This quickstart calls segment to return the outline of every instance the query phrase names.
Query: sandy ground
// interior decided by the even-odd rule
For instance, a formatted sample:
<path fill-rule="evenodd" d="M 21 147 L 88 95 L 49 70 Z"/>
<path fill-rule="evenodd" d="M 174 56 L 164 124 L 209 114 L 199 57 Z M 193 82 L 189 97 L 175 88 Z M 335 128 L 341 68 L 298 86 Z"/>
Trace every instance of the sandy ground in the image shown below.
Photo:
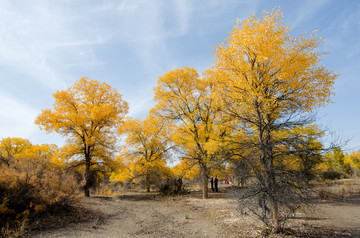
<path fill-rule="evenodd" d="M 98 211 L 101 215 L 86 223 L 74 224 L 59 229 L 44 231 L 37 233 L 32 237 L 264 237 L 263 228 L 259 222 L 250 216 L 240 214 L 236 209 L 236 200 L 230 198 L 224 193 L 210 193 L 210 199 L 202 200 L 199 192 L 189 195 L 170 197 L 163 197 L 157 194 L 131 193 L 110 197 L 99 197 L 85 198 L 81 201 L 85 207 Z M 273 235 L 269 237 L 360 237 L 360 198 L 355 197 L 339 200 L 317 202 L 311 212 L 301 213 L 289 221 L 290 230 L 287 234 Z"/>
<path fill-rule="evenodd" d="M 307 219 L 311 222 L 308 222 L 309 225 L 318 230 L 328 231 L 328 233 L 324 232 L 325 234 L 329 234 L 333 237 L 360 237 L 360 197 L 353 198 L 341 199 L 331 202 L 324 202 L 316 206 L 317 209 L 315 214 L 308 214 Z"/>
<path fill-rule="evenodd" d="M 204 204 L 202 199 L 192 198 L 189 197 L 185 198 L 180 196 L 174 197 L 164 197 L 154 194 L 136 194 L 128 195 L 128 194 L 107 199 L 105 198 L 87 198 L 82 201 L 84 206 L 100 211 L 105 219 L 95 219 L 88 223 L 71 225 L 60 229 L 42 232 L 33 237 L 229 237 L 223 230 L 214 223 L 216 222 L 208 213 L 208 209 L 204 209 Z M 215 201 L 209 202 L 214 204 Z"/>

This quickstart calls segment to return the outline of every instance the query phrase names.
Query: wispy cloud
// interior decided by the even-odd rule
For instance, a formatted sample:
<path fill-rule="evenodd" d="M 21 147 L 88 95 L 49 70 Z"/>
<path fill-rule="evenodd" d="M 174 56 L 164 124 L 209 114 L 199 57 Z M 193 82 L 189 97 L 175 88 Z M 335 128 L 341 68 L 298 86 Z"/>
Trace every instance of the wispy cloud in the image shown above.
<path fill-rule="evenodd" d="M 67 79 L 64 69 L 80 61 L 83 62 L 101 63 L 95 56 L 91 49 L 83 50 L 81 47 L 96 44 L 100 44 L 104 41 L 103 36 L 93 35 L 82 35 L 84 32 L 89 33 L 84 28 L 78 27 L 74 28 L 74 24 L 79 24 L 74 12 L 69 11 L 68 7 L 55 2 L 45 1 L 40 1 L 36 4 L 25 1 L 2 1 L 2 6 L 0 9 L 0 31 L 2 35 L 0 39 L 0 63 L 28 75 L 29 79 L 45 85 L 51 89 L 65 88 Z M 70 47 L 71 51 L 66 49 Z M 61 61 L 61 65 L 57 64 Z"/>
<path fill-rule="evenodd" d="M 348 1 L 352 4 L 328 0 L 281 1 L 275 0 L 230 0 L 226 1 L 214 0 L 200 0 L 196 1 L 186 0 L 142 0 L 60 1 L 38 0 L 34 1 L 22 0 L 0 0 L 0 102 L 6 114 L 0 115 L 0 137 L 13 136 L 25 137 L 35 131 L 39 135 L 37 128 L 32 124 L 37 113 L 42 109 L 50 106 L 51 92 L 70 86 L 80 77 L 86 75 L 95 80 L 103 80 L 119 90 L 130 104 L 130 115 L 135 116 L 146 114 L 153 104 L 153 87 L 158 77 L 170 69 L 186 65 L 194 67 L 201 71 L 211 64 L 211 46 L 221 42 L 231 30 L 235 18 L 244 19 L 252 13 L 257 14 L 272 7 L 280 6 L 292 30 L 312 29 L 320 24 L 320 32 L 328 41 L 325 51 L 329 50 L 337 53 L 334 57 L 343 58 L 342 62 L 350 67 L 348 71 L 355 72 L 359 64 L 354 59 L 359 55 L 360 47 L 357 41 L 360 28 L 360 5 L 354 1 Z M 26 86 L 16 87 L 23 82 L 27 82 Z M 354 83 L 357 77 L 355 73 L 352 77 Z M 341 62 L 337 61 L 335 65 L 339 66 Z"/>
<path fill-rule="evenodd" d="M 191 1 L 169 1 L 166 5 L 164 1 L 156 0 L 152 1 L 141 0 L 143 1 L 137 1 L 137 5 L 133 5 L 133 1 L 124 1 L 121 7 L 116 8 L 118 21 L 117 32 L 113 37 L 130 45 L 137 55 L 143 69 L 152 74 L 156 72 L 161 68 L 162 60 L 168 52 L 167 51 L 167 41 L 180 36 L 186 34 L 191 16 Z M 129 11 L 126 9 L 132 9 Z"/>
<path fill-rule="evenodd" d="M 299 2 L 296 3 L 301 5 L 298 7 L 297 8 L 297 15 L 295 19 L 291 24 L 291 28 L 295 28 L 302 24 L 303 22 L 308 20 L 316 14 L 318 10 L 322 8 L 329 0 L 316 0 L 318 1 L 311 0 L 308 0 Z"/>
<path fill-rule="evenodd" d="M 41 108 L 32 107 L 34 101 L 39 102 L 44 95 L 49 96 L 49 92 L 65 88 L 74 81 L 70 69 L 77 67 L 94 67 L 102 64 L 95 54 L 93 46 L 101 44 L 108 40 L 108 35 L 90 31 L 86 22 L 81 21 L 79 13 L 66 2 L 62 3 L 54 1 L 36 1 L 36 3 L 27 1 L 4 1 L 0 2 L 0 67 L 7 69 L 8 74 L 3 73 L 0 78 L 0 104 L 3 112 L 0 116 L 0 137 L 14 136 L 21 137 L 26 137 L 38 131 L 33 121 Z M 32 87 L 15 89 L 15 85 L 22 82 Z M 43 98 L 44 102 L 52 101 L 49 98 Z M 40 87 L 41 90 L 33 90 Z"/>
<path fill-rule="evenodd" d="M 192 1 L 180 0 L 164 2 L 159 0 L 151 1 L 141 0 L 143 1 L 124 1 L 119 5 L 107 3 L 107 7 L 101 8 L 110 15 L 113 20 L 116 19 L 116 27 L 112 28 L 113 35 L 109 41 L 118 44 L 126 44 L 134 54 L 139 64 L 133 67 L 138 71 L 142 71 L 142 76 L 146 78 L 138 79 L 142 83 L 137 83 L 137 87 L 134 87 L 130 95 L 126 95 L 130 105 L 130 116 L 144 115 L 153 105 L 153 93 L 152 88 L 158 76 L 165 72 L 168 66 L 172 64 L 171 60 L 172 58 L 171 54 L 173 49 L 169 49 L 169 42 L 176 38 L 187 34 L 191 22 L 192 12 Z"/>
<path fill-rule="evenodd" d="M 21 75 L 34 85 L 40 84 L 51 91 L 63 89 L 72 84 L 77 78 L 73 77 L 72 70 L 82 68 L 84 72 L 95 67 L 103 67 L 105 63 L 97 53 L 97 49 L 102 45 L 111 44 L 115 46 L 127 45 L 138 57 L 140 70 L 152 80 L 143 82 L 137 91 L 142 97 L 130 97 L 132 107 L 131 112 L 135 114 L 149 107 L 152 102 L 152 85 L 162 68 L 167 51 L 167 42 L 170 38 L 181 36 L 187 32 L 191 15 L 191 1 L 171 1 L 170 5 L 160 1 L 123 1 L 119 2 L 107 1 L 101 1 L 90 4 L 68 1 L 50 1 L 40 0 L 35 3 L 23 0 L 24 1 L 2 1 L 0 9 L 0 65 L 12 70 L 17 76 Z M 30 109 L 28 104 L 24 104 L 25 99 L 14 98 L 17 96 L 3 84 L 0 89 L 8 92 L 6 97 L 2 96 L 1 101 L 9 111 L 8 115 L 0 117 L 1 125 L 0 134 L 18 135 L 11 132 L 6 128 L 17 128 L 25 134 L 30 133 L 32 129 L 25 133 L 23 125 L 31 129 L 37 109 Z M 14 80 L 10 74 L 1 76 L 0 82 Z M 11 117 L 18 117 L 19 119 L 8 123 Z M 166 19 L 171 19 L 170 25 Z M 42 97 L 38 93 L 37 97 Z"/>

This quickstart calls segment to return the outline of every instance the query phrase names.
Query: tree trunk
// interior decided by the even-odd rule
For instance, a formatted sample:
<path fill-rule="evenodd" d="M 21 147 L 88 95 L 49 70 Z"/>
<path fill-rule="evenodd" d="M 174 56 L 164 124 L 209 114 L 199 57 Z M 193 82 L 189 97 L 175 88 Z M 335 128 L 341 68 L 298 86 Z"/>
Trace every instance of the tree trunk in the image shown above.
<path fill-rule="evenodd" d="M 205 165 L 201 165 L 202 176 L 203 188 L 203 194 L 202 198 L 205 199 L 209 198 L 208 197 L 208 173 L 207 169 Z"/>
<path fill-rule="evenodd" d="M 85 155 L 85 167 L 86 165 L 85 172 L 85 180 L 84 193 L 85 197 L 90 197 L 90 191 L 91 177 L 91 173 L 90 169 L 91 163 L 90 155 L 86 154 Z"/>
<path fill-rule="evenodd" d="M 85 197 L 90 197 L 90 193 L 91 179 L 91 173 L 90 169 L 91 163 L 91 158 L 89 152 L 88 154 L 88 149 L 86 146 L 85 153 L 85 184 L 84 189 Z"/>
<path fill-rule="evenodd" d="M 276 233 L 280 232 L 279 215 L 278 214 L 278 205 L 276 201 L 273 201 L 272 208 L 273 208 L 272 211 L 273 230 L 274 233 Z"/>
<path fill-rule="evenodd" d="M 146 176 L 145 186 L 146 185 L 147 192 L 150 192 L 150 176 L 148 173 Z"/>

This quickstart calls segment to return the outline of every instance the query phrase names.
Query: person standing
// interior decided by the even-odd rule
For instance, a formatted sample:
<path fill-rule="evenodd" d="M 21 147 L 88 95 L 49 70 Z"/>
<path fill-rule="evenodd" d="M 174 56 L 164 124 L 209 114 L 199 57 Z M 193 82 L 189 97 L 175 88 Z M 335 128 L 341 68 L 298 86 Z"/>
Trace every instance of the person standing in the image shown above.
<path fill-rule="evenodd" d="M 212 176 L 210 176 L 211 189 L 213 193 L 214 191 L 214 181 Z"/>
<path fill-rule="evenodd" d="M 218 192 L 218 179 L 216 175 L 214 180 L 215 188 L 215 192 Z"/>

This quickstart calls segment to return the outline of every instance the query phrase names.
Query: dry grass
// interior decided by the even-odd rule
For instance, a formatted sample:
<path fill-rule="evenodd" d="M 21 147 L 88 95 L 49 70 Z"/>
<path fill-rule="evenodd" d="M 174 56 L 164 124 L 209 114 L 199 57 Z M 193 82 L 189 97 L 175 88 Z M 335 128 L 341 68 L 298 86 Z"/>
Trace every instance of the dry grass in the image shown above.
<path fill-rule="evenodd" d="M 342 180 L 327 181 L 322 183 L 317 186 L 316 191 L 320 199 L 326 199 L 324 200 L 335 199 L 350 199 L 353 197 L 360 197 L 360 179 L 340 179 Z"/>

